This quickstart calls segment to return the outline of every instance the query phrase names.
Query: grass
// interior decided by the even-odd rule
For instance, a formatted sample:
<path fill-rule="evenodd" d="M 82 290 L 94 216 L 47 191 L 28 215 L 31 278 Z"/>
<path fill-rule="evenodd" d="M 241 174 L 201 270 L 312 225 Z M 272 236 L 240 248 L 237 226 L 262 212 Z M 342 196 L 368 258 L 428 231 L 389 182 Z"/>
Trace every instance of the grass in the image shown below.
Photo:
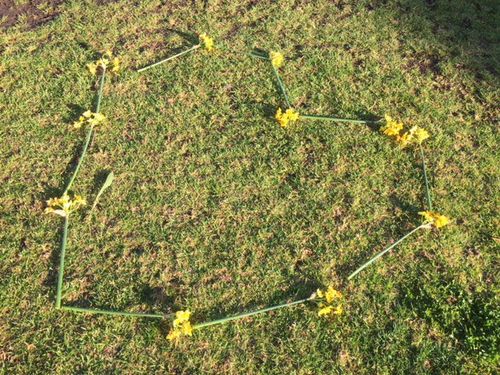
<path fill-rule="evenodd" d="M 2 32 L 1 78 L 0 177 L 0 367 L 4 373 L 210 373 L 251 374 L 494 373 L 498 365 L 498 283 L 495 277 L 498 236 L 498 165 L 497 150 L 498 88 L 494 1 L 442 3 L 404 0 L 393 5 L 383 1 L 253 2 L 219 2 L 195 3 L 154 1 L 109 3 L 70 2 L 61 6 L 58 19 L 30 31 L 23 22 Z M 84 68 L 108 47 L 124 60 L 125 72 L 105 85 L 102 111 L 111 122 L 107 128 L 97 129 L 73 190 L 92 201 L 110 170 L 116 177 L 93 211 L 86 210 L 72 215 L 67 249 L 63 301 L 74 306 L 166 314 L 189 307 L 200 322 L 309 296 L 317 287 L 334 282 L 345 291 L 348 301 L 344 316 L 332 322 L 320 321 L 312 308 L 297 307 L 197 331 L 195 336 L 174 348 L 166 339 L 168 321 L 63 312 L 54 308 L 62 220 L 43 214 L 44 200 L 62 194 L 84 141 L 84 132 L 71 130 L 71 123 L 94 102 L 97 83 Z M 298 128 L 284 131 L 271 118 L 282 101 L 269 64 L 242 53 L 254 47 L 282 51 L 288 59 L 280 73 L 298 110 L 303 113 L 369 119 L 388 113 L 410 125 L 424 126 L 433 136 L 424 145 L 434 208 L 455 219 L 455 224 L 439 232 L 425 231 L 400 245 L 347 283 L 347 274 L 420 223 L 417 212 L 427 205 L 419 149 L 402 151 L 368 125 L 303 120 Z M 230 48 L 209 58 L 198 50 L 139 74 L 134 70 L 186 49 L 192 43 L 176 32 L 206 32 Z"/>

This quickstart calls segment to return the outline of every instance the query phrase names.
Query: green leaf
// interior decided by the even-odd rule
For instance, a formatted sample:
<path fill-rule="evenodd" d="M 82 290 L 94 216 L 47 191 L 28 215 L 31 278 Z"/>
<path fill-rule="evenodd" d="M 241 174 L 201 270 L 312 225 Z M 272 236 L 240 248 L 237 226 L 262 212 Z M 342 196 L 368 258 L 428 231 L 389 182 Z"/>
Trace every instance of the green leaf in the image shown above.
<path fill-rule="evenodd" d="M 112 172 L 110 172 L 107 177 L 104 183 L 98 193 L 96 197 L 92 207 L 91 210 L 95 210 L 94 209 L 96 206 L 100 197 L 106 189 L 110 187 L 114 179 L 114 173 Z"/>

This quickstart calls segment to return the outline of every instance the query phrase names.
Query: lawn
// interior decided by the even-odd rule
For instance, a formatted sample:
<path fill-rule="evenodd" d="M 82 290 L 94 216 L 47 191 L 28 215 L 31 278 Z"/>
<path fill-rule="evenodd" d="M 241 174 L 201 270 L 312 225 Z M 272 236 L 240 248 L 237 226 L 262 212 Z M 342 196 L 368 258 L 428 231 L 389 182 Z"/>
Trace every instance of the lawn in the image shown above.
<path fill-rule="evenodd" d="M 499 366 L 498 241 L 499 173 L 498 146 L 499 58 L 498 29 L 500 9 L 496 1 L 339 0 L 297 1 L 152 1 L 77 1 L 36 4 L 44 22 L 33 22 L 28 14 L 2 18 L 0 68 L 0 373 L 10 374 L 338 374 L 494 374 Z M 86 131 L 71 128 L 80 114 L 94 106 L 99 81 L 85 67 L 109 48 L 122 60 L 122 73 L 105 84 L 101 110 L 110 122 L 96 131 L 73 190 L 87 199 L 90 205 L 71 216 L 62 303 L 78 307 L 167 314 L 188 308 L 198 323 L 311 296 L 315 289 L 333 285 L 345 295 L 344 314 L 332 319 L 319 318 L 315 304 L 305 304 L 199 330 L 175 344 L 166 339 L 172 321 L 69 312 L 54 308 L 63 220 L 44 213 L 46 200 L 62 194 L 81 151 Z M 348 281 L 347 275 L 422 222 L 418 212 L 426 208 L 425 187 L 417 148 L 401 149 L 372 125 L 302 120 L 283 130 L 273 117 L 278 106 L 284 106 L 269 63 L 247 55 L 253 48 L 284 53 L 286 61 L 280 72 L 298 112 L 351 118 L 378 119 L 388 114 L 410 126 L 425 127 L 432 136 L 423 143 L 435 209 L 453 219 L 447 228 L 420 231 Z M 212 54 L 199 50 L 140 73 L 137 69 L 190 47 L 189 35 L 206 32 L 218 46 Z M 116 177 L 93 211 L 89 208 L 109 171 Z"/>

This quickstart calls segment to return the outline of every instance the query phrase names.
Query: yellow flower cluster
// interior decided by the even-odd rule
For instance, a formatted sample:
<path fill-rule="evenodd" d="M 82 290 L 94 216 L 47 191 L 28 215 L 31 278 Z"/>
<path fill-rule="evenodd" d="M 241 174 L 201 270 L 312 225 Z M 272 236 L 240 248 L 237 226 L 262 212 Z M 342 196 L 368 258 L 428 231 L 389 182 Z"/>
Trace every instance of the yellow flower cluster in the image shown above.
<path fill-rule="evenodd" d="M 282 66 L 284 62 L 284 56 L 282 53 L 278 52 L 271 51 L 270 54 L 271 63 L 276 69 Z"/>
<path fill-rule="evenodd" d="M 86 204 L 86 200 L 80 196 L 76 194 L 72 200 L 66 192 L 59 198 L 52 198 L 47 201 L 47 208 L 45 209 L 45 213 L 53 213 L 63 217 L 67 217 L 70 213 L 75 211 Z"/>
<path fill-rule="evenodd" d="M 393 119 L 388 115 L 385 115 L 385 125 L 380 128 L 380 131 L 387 135 L 395 138 L 402 148 L 412 144 L 421 144 L 425 139 L 429 138 L 429 133 L 424 129 L 417 126 L 412 127 L 410 130 L 402 134 L 404 126 L 402 122 L 398 122 Z"/>
<path fill-rule="evenodd" d="M 281 127 L 285 128 L 287 127 L 289 123 L 293 123 L 299 119 L 299 113 L 292 108 L 289 108 L 283 113 L 280 107 L 277 111 L 275 117 L 278 122 L 281 126 Z"/>
<path fill-rule="evenodd" d="M 436 228 L 440 228 L 445 226 L 449 224 L 450 220 L 448 217 L 432 211 L 423 211 L 418 213 L 424 218 L 425 222 L 431 224 Z"/>
<path fill-rule="evenodd" d="M 84 125 L 96 126 L 101 124 L 105 122 L 106 118 L 103 114 L 99 113 L 95 113 L 89 110 L 87 110 L 80 116 L 78 120 L 73 123 L 73 126 L 75 129 L 79 129 Z"/>
<path fill-rule="evenodd" d="M 171 341 L 177 340 L 183 336 L 192 336 L 193 328 L 190 321 L 191 312 L 187 310 L 183 311 L 176 311 L 176 317 L 173 322 L 173 326 L 172 330 L 168 333 L 167 339 Z"/>
<path fill-rule="evenodd" d="M 203 33 L 199 35 L 199 38 L 203 45 L 205 49 L 209 52 L 210 52 L 213 50 L 214 46 L 214 42 L 213 38 L 209 37 L 206 33 Z"/>
<path fill-rule="evenodd" d="M 104 53 L 100 59 L 93 63 L 88 64 L 87 66 L 90 72 L 94 75 L 98 74 L 102 74 L 105 70 L 109 70 L 112 73 L 118 75 L 120 68 L 120 61 L 118 57 L 113 57 L 112 52 L 108 50 Z"/>
<path fill-rule="evenodd" d="M 316 297 L 323 300 L 318 304 L 319 309 L 318 312 L 318 316 L 322 316 L 339 315 L 343 313 L 343 307 L 341 302 L 342 294 L 331 286 L 330 285 L 326 291 L 319 289 L 316 292 Z"/>

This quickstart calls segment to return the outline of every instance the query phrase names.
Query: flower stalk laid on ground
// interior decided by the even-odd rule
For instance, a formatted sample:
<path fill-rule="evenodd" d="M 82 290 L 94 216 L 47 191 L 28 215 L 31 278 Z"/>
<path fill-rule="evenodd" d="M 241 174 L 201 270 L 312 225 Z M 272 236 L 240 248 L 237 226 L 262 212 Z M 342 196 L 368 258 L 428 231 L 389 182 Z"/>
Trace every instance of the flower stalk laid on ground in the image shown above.
<path fill-rule="evenodd" d="M 191 314 L 188 310 L 184 311 L 178 311 L 172 325 L 172 328 L 167 336 L 170 341 L 176 341 L 181 338 L 187 336 L 191 336 L 194 330 L 225 323 L 285 308 L 306 303 L 306 302 L 317 301 L 320 309 L 318 312 L 319 317 L 338 315 L 342 314 L 343 310 L 340 301 L 342 296 L 341 293 L 330 287 L 324 293 L 320 289 L 307 298 L 298 300 L 283 304 L 273 306 L 223 318 L 193 325 L 190 320 Z"/>
<path fill-rule="evenodd" d="M 67 244 L 67 240 L 69 224 L 69 218 L 70 214 L 86 204 L 85 199 L 78 195 L 75 195 L 72 200 L 66 192 L 59 198 L 52 198 L 47 201 L 47 207 L 45 210 L 46 213 L 53 213 L 64 218 L 63 236 L 62 238 L 60 252 L 60 263 L 58 272 L 58 276 L 56 300 L 56 308 L 61 308 L 62 290 L 62 285 L 64 272 L 65 258 L 65 253 Z"/>
<path fill-rule="evenodd" d="M 176 54 L 168 57 L 155 63 L 151 64 L 137 70 L 137 72 L 142 72 L 176 58 L 186 54 L 202 47 L 208 52 L 212 52 L 215 47 L 214 39 L 210 37 L 205 33 L 201 33 L 198 37 L 198 43 L 192 46 L 186 50 Z"/>
<path fill-rule="evenodd" d="M 89 110 L 83 113 L 79 120 L 72 125 L 76 128 L 79 128 L 85 124 L 89 126 L 84 145 L 76 167 L 68 183 L 62 196 L 58 198 L 52 198 L 47 201 L 46 213 L 53 213 L 65 218 L 64 223 L 63 234 L 60 251 L 60 264 L 58 274 L 58 278 L 56 302 L 56 307 L 61 309 L 62 289 L 62 284 L 64 272 L 65 258 L 70 214 L 86 204 L 86 202 L 81 196 L 75 195 L 71 200 L 69 192 L 75 180 L 81 167 L 89 145 L 94 127 L 104 122 L 105 118 L 100 112 L 103 89 L 107 69 L 109 66 L 114 73 L 118 73 L 119 65 L 119 60 L 115 57 L 111 62 L 112 54 L 108 51 L 95 63 L 88 66 L 91 73 L 100 75 L 100 80 L 95 113 Z"/>
<path fill-rule="evenodd" d="M 290 100 L 288 92 L 278 70 L 283 65 L 284 61 L 284 56 L 279 52 L 272 51 L 266 54 L 258 50 L 254 50 L 249 53 L 250 56 L 269 61 L 271 62 L 271 66 L 277 82 L 279 90 L 282 95 L 285 102 L 287 108 L 291 108 L 293 107 Z M 379 121 L 364 120 L 341 118 L 331 116 L 315 115 L 307 115 L 301 114 L 301 117 L 305 119 L 320 120 L 332 121 L 337 122 L 344 122 L 364 124 L 375 123 Z M 281 127 L 286 127 L 288 123 L 284 124 L 279 120 Z"/>

